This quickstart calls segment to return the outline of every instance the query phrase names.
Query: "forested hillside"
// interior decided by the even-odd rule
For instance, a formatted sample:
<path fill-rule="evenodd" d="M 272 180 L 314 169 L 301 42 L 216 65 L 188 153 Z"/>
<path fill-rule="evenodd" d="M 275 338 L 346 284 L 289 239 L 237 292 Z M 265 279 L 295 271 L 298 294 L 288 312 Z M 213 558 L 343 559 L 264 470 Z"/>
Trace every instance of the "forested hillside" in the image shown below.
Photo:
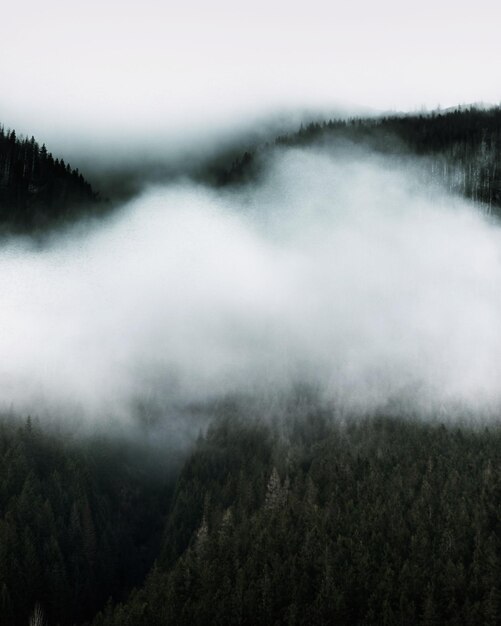
<path fill-rule="evenodd" d="M 182 469 L 166 526 L 162 553 L 144 588 L 134 593 L 128 602 L 115 608 L 112 604 L 93 622 L 94 626 L 144 626 L 184 624 L 264 624 L 501 624 L 500 588 L 501 574 L 501 431 L 496 426 L 479 431 L 383 418 L 343 424 L 333 422 L 326 416 L 313 415 L 286 428 L 275 428 L 262 422 L 225 419 L 210 428 Z"/>
<path fill-rule="evenodd" d="M 155 472 L 149 471 L 152 451 L 142 455 L 140 448 L 100 438 L 71 442 L 71 437 L 52 434 L 43 430 L 29 419 L 24 426 L 18 427 L 10 420 L 2 419 L 0 430 L 0 625 L 5 626 L 26 625 L 38 606 L 44 621 L 36 624 L 72 624 L 90 618 L 110 595 L 121 597 L 132 585 L 141 581 L 157 554 L 172 481 L 165 464 L 155 456 Z"/>
<path fill-rule="evenodd" d="M 98 196 L 79 171 L 73 168 L 62 159 L 54 158 L 44 145 L 40 147 L 34 138 L 17 138 L 15 130 L 7 131 L 0 125 L 0 227 L 24 231 L 35 229 L 67 220 L 77 215 L 84 209 L 88 211 L 98 202 Z"/>
<path fill-rule="evenodd" d="M 442 112 L 331 120 L 307 124 L 294 133 L 273 138 L 265 144 L 242 149 L 235 148 L 205 160 L 192 171 L 188 165 L 186 174 L 218 187 L 252 182 L 263 170 L 268 152 L 273 146 L 306 146 L 321 143 L 332 146 L 346 146 L 350 142 L 381 154 L 412 158 L 419 157 L 427 169 L 430 180 L 482 204 L 487 211 L 501 213 L 501 107 L 482 109 L 471 107 Z M 7 131 L 0 125 L 0 227 L 28 231 L 70 220 L 103 207 L 98 195 L 78 170 L 49 153 L 44 144 L 40 147 L 34 138 L 17 138 L 15 131 Z M 123 172 L 122 183 L 118 174 L 114 173 L 113 188 L 116 193 L 122 184 L 126 198 L 132 174 L 128 170 Z M 157 168 L 151 166 L 153 179 L 158 183 Z M 149 180 L 148 175 L 138 164 L 145 181 Z"/>
<path fill-rule="evenodd" d="M 501 213 L 501 108 L 480 109 L 472 107 L 440 113 L 396 115 L 380 117 L 345 119 L 314 122 L 302 127 L 298 132 L 278 137 L 270 145 L 283 146 L 305 146 L 321 143 L 325 145 L 347 147 L 351 143 L 368 148 L 376 153 L 405 157 L 419 157 L 428 172 L 430 181 L 443 185 L 449 190 L 463 195 L 483 205 L 487 211 Z M 270 144 L 236 156 L 230 165 L 212 171 L 212 180 L 219 185 L 237 184 L 251 180 L 259 173 Z"/>
<path fill-rule="evenodd" d="M 92 626 L 125 626 L 195 624 L 497 624 L 501 623 L 501 430 L 496 426 L 474 429 L 390 418 L 340 422 L 319 411 L 283 424 L 238 416 L 237 408 L 218 418 L 190 452 L 180 472 L 146 448 L 97 438 L 76 440 L 46 431 L 29 420 L 21 428 L 4 419 L 0 431 L 0 623 L 11 626 L 24 625 L 39 612 L 46 625 L 80 624 L 92 618 Z M 127 598 L 131 585 L 139 587 Z"/>

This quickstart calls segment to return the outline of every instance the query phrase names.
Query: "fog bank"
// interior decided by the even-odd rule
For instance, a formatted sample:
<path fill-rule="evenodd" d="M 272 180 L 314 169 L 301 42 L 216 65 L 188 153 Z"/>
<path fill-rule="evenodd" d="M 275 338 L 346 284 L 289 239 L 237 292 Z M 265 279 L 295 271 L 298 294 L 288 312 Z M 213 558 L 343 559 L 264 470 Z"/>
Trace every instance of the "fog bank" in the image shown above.
<path fill-rule="evenodd" d="M 266 178 L 257 186 L 222 193 L 185 182 L 148 189 L 109 221 L 88 231 L 70 234 L 39 250 L 26 241 L 10 240 L 0 251 L 0 398 L 3 409 L 82 416 L 94 421 L 128 423 L 142 406 L 169 422 L 191 407 L 238 394 L 262 399 L 285 395 L 297 385 L 307 385 L 323 401 L 344 412 L 367 413 L 391 407 L 421 414 L 492 413 L 501 405 L 501 230 L 466 202 L 423 187 L 416 172 L 369 155 L 330 155 L 289 149 L 273 156 Z"/>

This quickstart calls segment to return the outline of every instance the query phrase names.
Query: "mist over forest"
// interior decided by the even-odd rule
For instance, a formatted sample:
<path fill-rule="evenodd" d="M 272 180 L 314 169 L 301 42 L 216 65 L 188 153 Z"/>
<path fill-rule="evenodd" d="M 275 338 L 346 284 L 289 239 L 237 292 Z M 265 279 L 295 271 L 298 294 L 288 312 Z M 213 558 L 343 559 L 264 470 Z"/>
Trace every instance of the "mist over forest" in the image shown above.
<path fill-rule="evenodd" d="M 498 386 L 501 358 L 501 338 L 496 323 L 501 313 L 499 224 L 491 215 L 497 211 L 499 111 L 468 110 L 442 116 L 313 124 L 249 152 L 207 164 L 203 170 L 153 183 L 146 178 L 142 190 L 125 204 L 108 203 L 91 221 L 84 219 L 84 203 L 64 230 L 46 234 L 45 244 L 26 236 L 7 238 L 0 250 L 4 376 L 1 382 L 3 405 L 24 412 L 68 412 L 97 422 L 116 419 L 131 422 L 135 405 L 172 416 L 189 407 L 232 397 L 282 398 L 297 387 L 307 388 L 321 403 L 339 412 L 365 415 L 382 410 L 422 414 L 495 416 L 501 399 Z M 43 180 L 47 150 L 38 155 L 33 139 L 29 158 L 41 161 L 31 176 Z M 439 154 L 409 149 L 424 142 L 440 144 Z M 36 210 L 25 204 L 24 213 L 52 209 L 37 197 Z"/>
<path fill-rule="evenodd" d="M 140 153 L 126 163 L 83 174 L 36 142 L 0 127 L 0 412 L 0 624 L 91 624 L 95 626 L 175 624 L 500 624 L 501 470 L 499 417 L 501 405 L 501 225 L 501 109 L 468 107 L 433 113 L 327 119 L 243 132 L 189 158 L 181 151 L 144 162 Z"/>

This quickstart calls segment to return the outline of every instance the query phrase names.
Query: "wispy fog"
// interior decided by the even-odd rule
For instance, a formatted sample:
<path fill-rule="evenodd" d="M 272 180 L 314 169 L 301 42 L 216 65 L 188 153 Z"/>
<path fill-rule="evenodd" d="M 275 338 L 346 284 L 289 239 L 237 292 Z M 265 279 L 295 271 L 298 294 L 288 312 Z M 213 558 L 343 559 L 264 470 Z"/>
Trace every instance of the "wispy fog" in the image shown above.
<path fill-rule="evenodd" d="M 321 399 L 344 411 L 366 412 L 395 406 L 424 414 L 495 410 L 501 402 L 501 230 L 465 202 L 420 185 L 417 170 L 382 161 L 370 155 L 330 155 L 312 151 L 287 150 L 274 155 L 266 177 L 259 185 L 221 193 L 185 182 L 147 190 L 104 225 L 57 239 L 42 250 L 18 239 L 6 243 L 0 251 L 0 395 L 3 406 L 43 414 L 58 411 L 99 421 L 132 419 L 139 406 L 152 406 L 167 421 L 185 408 L 233 395 L 261 398 L 285 395 L 299 384 L 314 390 Z"/>

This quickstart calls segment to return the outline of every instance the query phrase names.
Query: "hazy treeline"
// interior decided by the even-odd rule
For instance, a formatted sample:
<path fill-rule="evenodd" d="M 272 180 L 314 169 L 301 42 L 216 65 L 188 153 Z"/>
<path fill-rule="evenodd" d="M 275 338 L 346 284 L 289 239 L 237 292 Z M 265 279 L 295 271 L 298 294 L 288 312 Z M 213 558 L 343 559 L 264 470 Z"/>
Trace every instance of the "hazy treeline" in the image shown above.
<path fill-rule="evenodd" d="M 302 146 L 317 142 L 355 142 L 382 154 L 428 157 L 427 166 L 431 180 L 486 206 L 490 210 L 497 212 L 501 209 L 501 106 L 485 110 L 472 107 L 451 111 L 416 115 L 412 114 L 350 119 L 336 119 L 304 125 L 297 132 L 277 137 L 273 143 L 279 146 Z M 250 180 L 259 172 L 260 158 L 270 145 L 266 145 L 259 150 L 249 150 L 234 159 L 231 164 L 212 173 L 212 181 L 219 185 L 235 184 Z"/>
<path fill-rule="evenodd" d="M 181 471 L 166 528 L 162 554 L 143 588 L 133 593 L 128 602 L 114 607 L 112 603 L 93 621 L 94 626 L 148 626 L 177 624 L 365 624 L 500 624 L 501 615 L 500 597 L 501 487 L 501 431 L 496 427 L 479 431 L 385 418 L 343 424 L 331 422 L 326 416 L 312 414 L 308 419 L 290 423 L 285 431 L 261 422 L 226 418 L 211 427 Z"/>
<path fill-rule="evenodd" d="M 72 443 L 68 438 L 45 432 L 29 420 L 22 427 L 3 419 L 0 425 L 0 624 L 7 626 L 26 625 L 38 605 L 47 624 L 74 624 L 91 617 L 110 595 L 121 595 L 143 578 L 156 555 L 161 534 L 164 513 L 167 509 L 172 478 L 168 470 L 158 473 L 146 471 L 146 455 L 140 455 L 137 446 L 132 451 L 121 443 L 103 439 L 81 440 Z"/>
<path fill-rule="evenodd" d="M 0 125 L 0 222 L 2 226 L 8 226 L 22 230 L 28 230 L 66 219 L 84 205 L 87 209 L 98 201 L 98 195 L 78 170 L 73 168 L 62 159 L 54 158 L 44 145 L 40 147 L 34 138 L 18 138 L 14 130 L 8 132 Z"/>
<path fill-rule="evenodd" d="M 136 165 L 136 174 L 130 167 L 104 176 L 103 183 L 116 198 L 128 198 L 141 190 L 141 180 L 159 182 L 163 177 L 170 179 L 185 175 L 218 187 L 252 181 L 261 172 L 263 157 L 271 146 L 298 146 L 321 142 L 355 142 L 383 154 L 428 157 L 427 164 L 431 180 L 486 206 L 488 210 L 498 212 L 501 208 L 501 107 L 482 109 L 472 107 L 443 112 L 329 120 L 302 125 L 297 132 L 279 136 L 244 150 L 237 146 L 221 149 L 207 158 L 202 155 L 177 165 L 163 165 L 161 156 L 146 166 L 141 160 Z M 80 207 L 87 211 L 96 206 L 99 196 L 78 170 L 49 153 L 43 144 L 41 148 L 33 137 L 18 139 L 14 131 L 6 131 L 0 125 L 0 223 L 27 230 L 81 215 Z"/>

